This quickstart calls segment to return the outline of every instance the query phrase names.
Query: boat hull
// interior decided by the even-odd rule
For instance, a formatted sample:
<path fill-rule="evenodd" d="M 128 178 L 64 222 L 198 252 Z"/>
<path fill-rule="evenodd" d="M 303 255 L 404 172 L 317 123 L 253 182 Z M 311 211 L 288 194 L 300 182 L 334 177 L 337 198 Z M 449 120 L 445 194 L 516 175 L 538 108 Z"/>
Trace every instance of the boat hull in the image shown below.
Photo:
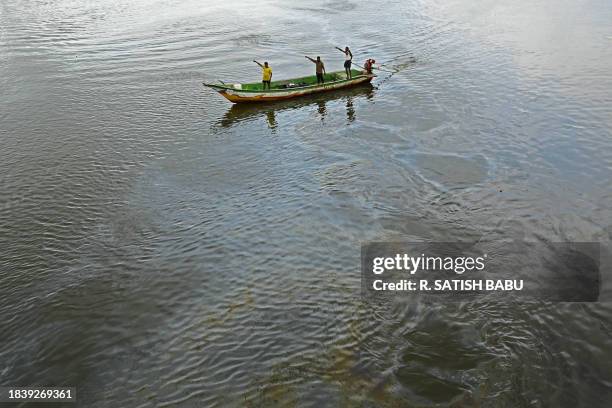
<path fill-rule="evenodd" d="M 361 84 L 368 83 L 373 79 L 374 75 L 360 75 L 353 78 L 327 82 L 322 85 L 318 85 L 289 89 L 273 89 L 269 91 L 251 91 L 238 89 L 234 89 L 228 86 L 205 84 L 207 86 L 215 90 L 221 95 L 233 103 L 247 103 L 268 102 L 284 100 L 319 93 L 356 86 Z"/>

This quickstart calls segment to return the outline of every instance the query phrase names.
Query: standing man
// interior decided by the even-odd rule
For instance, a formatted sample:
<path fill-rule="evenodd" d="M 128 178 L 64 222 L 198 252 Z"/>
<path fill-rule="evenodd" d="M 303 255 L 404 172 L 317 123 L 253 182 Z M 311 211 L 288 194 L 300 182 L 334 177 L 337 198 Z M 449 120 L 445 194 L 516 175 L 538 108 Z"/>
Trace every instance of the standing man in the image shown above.
<path fill-rule="evenodd" d="M 315 60 L 307 56 L 304 57 L 306 58 L 312 62 L 315 63 L 316 67 L 317 84 L 322 84 L 325 82 L 324 79 L 324 74 L 326 73 L 324 64 L 321 60 L 320 56 L 317 56 L 317 59 Z"/>
<path fill-rule="evenodd" d="M 266 84 L 269 91 L 271 86 L 272 73 L 272 69 L 269 67 L 268 62 L 264 62 L 264 64 L 262 64 L 254 60 L 252 61 L 259 65 L 262 69 L 262 78 L 263 90 L 266 90 Z"/>
<path fill-rule="evenodd" d="M 345 55 L 345 59 L 344 66 L 346 74 L 346 79 L 351 79 L 352 77 L 351 67 L 353 55 L 348 46 L 346 46 L 344 51 L 338 47 L 334 47 L 338 50 L 344 53 Z"/>

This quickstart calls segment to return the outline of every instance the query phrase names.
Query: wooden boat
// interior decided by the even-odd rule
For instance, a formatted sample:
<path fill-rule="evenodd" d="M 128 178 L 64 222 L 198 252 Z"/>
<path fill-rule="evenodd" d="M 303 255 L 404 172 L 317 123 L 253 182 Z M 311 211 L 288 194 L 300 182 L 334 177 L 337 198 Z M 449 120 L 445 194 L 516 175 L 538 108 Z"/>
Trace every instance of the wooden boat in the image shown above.
<path fill-rule="evenodd" d="M 211 88 L 218 92 L 224 97 L 234 103 L 245 103 L 275 101 L 287 99 L 359 85 L 370 81 L 377 75 L 371 74 L 367 74 L 358 70 L 352 70 L 352 78 L 347 78 L 345 71 L 338 71 L 325 74 L 325 84 L 317 84 L 316 75 L 272 82 L 270 89 L 263 90 L 263 82 L 249 83 L 244 84 L 238 83 L 231 84 L 227 83 L 212 84 L 206 83 L 203 85 Z"/>

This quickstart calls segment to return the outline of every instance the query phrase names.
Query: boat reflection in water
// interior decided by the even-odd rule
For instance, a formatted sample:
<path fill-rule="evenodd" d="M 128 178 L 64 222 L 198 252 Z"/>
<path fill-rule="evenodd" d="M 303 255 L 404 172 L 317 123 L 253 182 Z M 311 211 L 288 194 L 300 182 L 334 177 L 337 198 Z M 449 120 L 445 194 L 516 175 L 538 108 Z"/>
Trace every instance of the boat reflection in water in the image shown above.
<path fill-rule="evenodd" d="M 346 104 L 347 118 L 348 122 L 350 123 L 354 122 L 355 118 L 355 112 L 353 104 L 353 97 L 348 95 Z"/>
<path fill-rule="evenodd" d="M 217 123 L 222 127 L 231 127 L 241 122 L 255 120 L 264 116 L 270 129 L 276 129 L 278 125 L 277 117 L 277 113 L 303 108 L 315 104 L 317 105 L 317 112 L 323 122 L 328 112 L 325 104 L 328 102 L 346 99 L 346 112 L 348 124 L 354 122 L 356 117 L 354 102 L 362 97 L 368 100 L 373 99 L 376 88 L 368 83 L 351 88 L 300 97 L 294 100 L 271 102 L 263 104 L 233 104 L 224 115 Z"/>
<path fill-rule="evenodd" d="M 321 121 L 324 121 L 327 111 L 325 104 L 325 100 L 319 100 L 316 102 L 318 107 L 317 110 L 318 113 L 321 117 Z"/>

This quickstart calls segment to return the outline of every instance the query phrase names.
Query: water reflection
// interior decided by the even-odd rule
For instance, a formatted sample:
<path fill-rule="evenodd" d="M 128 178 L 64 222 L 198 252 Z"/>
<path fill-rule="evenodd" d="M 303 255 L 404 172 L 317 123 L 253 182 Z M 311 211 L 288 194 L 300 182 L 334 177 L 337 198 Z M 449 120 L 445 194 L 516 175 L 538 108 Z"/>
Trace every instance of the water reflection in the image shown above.
<path fill-rule="evenodd" d="M 270 110 L 266 112 L 266 117 L 268 125 L 270 129 L 276 129 L 277 125 L 276 119 L 275 112 L 274 110 Z"/>
<path fill-rule="evenodd" d="M 355 118 L 355 112 L 353 104 L 353 100 L 352 96 L 348 96 L 350 97 L 347 97 L 346 109 L 347 113 L 347 119 L 349 123 L 350 123 L 354 122 Z"/>
<path fill-rule="evenodd" d="M 323 122 L 325 118 L 327 112 L 324 100 L 320 100 L 318 101 L 317 102 L 317 107 L 318 105 L 317 111 L 321 118 L 322 123 Z"/>
<path fill-rule="evenodd" d="M 241 122 L 253 120 L 264 117 L 270 129 L 275 129 L 279 126 L 277 115 L 280 112 L 299 109 L 311 105 L 316 104 L 318 113 L 322 122 L 328 113 L 326 103 L 332 101 L 346 98 L 346 111 L 348 123 L 352 123 L 356 118 L 356 113 L 354 104 L 357 99 L 364 97 L 370 101 L 374 99 L 375 89 L 371 84 L 364 84 L 364 85 L 349 89 L 329 92 L 324 94 L 308 96 L 288 101 L 281 101 L 262 104 L 233 104 L 216 124 L 217 126 L 226 127 L 231 127 Z"/>

